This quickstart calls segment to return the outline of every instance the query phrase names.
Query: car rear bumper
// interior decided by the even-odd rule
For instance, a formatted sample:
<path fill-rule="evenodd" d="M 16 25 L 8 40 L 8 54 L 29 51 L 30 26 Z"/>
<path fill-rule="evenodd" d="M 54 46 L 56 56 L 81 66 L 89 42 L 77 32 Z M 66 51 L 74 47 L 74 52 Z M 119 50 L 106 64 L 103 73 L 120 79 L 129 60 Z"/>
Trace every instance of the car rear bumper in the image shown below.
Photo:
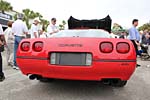
<path fill-rule="evenodd" d="M 130 78 L 134 71 L 135 70 L 136 62 L 135 60 L 93 60 L 91 66 L 69 66 L 51 65 L 49 62 L 49 60 L 43 59 L 27 59 L 17 58 L 17 63 L 20 68 L 21 72 L 26 75 L 31 74 L 39 75 L 43 77 L 50 78 L 62 79 L 77 80 L 89 80 L 98 81 L 104 79 L 111 79 L 115 78 L 123 80 L 127 80 Z"/>

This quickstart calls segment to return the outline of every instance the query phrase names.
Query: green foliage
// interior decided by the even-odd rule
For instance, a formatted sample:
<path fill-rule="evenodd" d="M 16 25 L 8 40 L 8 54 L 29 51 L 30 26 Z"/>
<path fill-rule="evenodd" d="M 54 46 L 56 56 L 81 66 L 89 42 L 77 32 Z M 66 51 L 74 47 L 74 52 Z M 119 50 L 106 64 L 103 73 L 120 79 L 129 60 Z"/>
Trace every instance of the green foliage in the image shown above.
<path fill-rule="evenodd" d="M 32 19 L 39 17 L 37 18 L 41 19 L 43 17 L 40 13 L 36 12 L 32 11 L 34 10 L 27 9 L 23 9 L 22 11 L 24 15 L 23 21 L 24 20 L 26 23 L 28 28 L 32 27 L 31 26 L 29 23 L 29 20 Z"/>
<path fill-rule="evenodd" d="M 41 18 L 40 20 L 42 25 L 44 28 L 45 30 L 49 24 L 49 21 Z"/>
<path fill-rule="evenodd" d="M 123 30 L 122 26 L 116 23 L 114 23 L 112 30 L 117 31 Z"/>
<path fill-rule="evenodd" d="M 121 32 L 125 32 L 127 30 L 123 29 L 123 27 L 122 26 L 116 23 L 114 23 L 112 30 L 113 33 L 116 34 L 120 34 Z"/>
<path fill-rule="evenodd" d="M 17 21 L 17 14 L 16 14 L 13 16 L 15 21 L 16 19 Z"/>
<path fill-rule="evenodd" d="M 28 22 L 31 20 L 35 18 L 39 18 L 41 22 L 41 23 L 44 27 L 46 29 L 49 24 L 49 21 L 48 21 L 42 18 L 44 17 L 38 12 L 34 12 L 33 10 L 27 9 L 23 9 L 22 12 L 24 16 L 23 20 L 24 20 L 28 28 L 32 27 L 30 26 L 32 25 Z M 13 8 L 9 2 L 2 0 L 0 0 L 0 12 L 1 10 L 4 14 L 4 11 L 9 11 L 13 9 Z M 65 29 L 66 21 L 65 22 L 63 19 L 62 24 L 59 25 L 60 30 L 64 30 Z M 17 21 L 17 13 L 13 16 L 15 21 L 16 19 Z"/>
<path fill-rule="evenodd" d="M 0 12 L 1 10 L 4 14 L 5 11 L 9 11 L 13 9 L 13 8 L 9 2 L 2 0 L 0 0 Z"/>
<path fill-rule="evenodd" d="M 147 23 L 139 27 L 139 31 L 141 31 L 142 29 L 142 31 L 146 30 L 150 31 L 150 23 Z"/>
<path fill-rule="evenodd" d="M 59 23 L 59 30 L 64 30 L 65 29 L 66 21 L 64 19 L 60 25 Z"/>

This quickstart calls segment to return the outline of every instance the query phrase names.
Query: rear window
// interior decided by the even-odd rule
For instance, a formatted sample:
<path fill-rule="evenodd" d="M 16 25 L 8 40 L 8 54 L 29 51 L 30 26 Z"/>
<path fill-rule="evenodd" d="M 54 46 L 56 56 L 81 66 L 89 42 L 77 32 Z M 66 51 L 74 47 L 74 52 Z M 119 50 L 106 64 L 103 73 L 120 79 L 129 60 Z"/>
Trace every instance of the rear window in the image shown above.
<path fill-rule="evenodd" d="M 59 32 L 52 35 L 50 36 L 53 37 L 59 37 L 57 38 L 62 37 L 86 37 L 101 38 L 110 38 L 110 34 L 107 32 L 103 30 L 63 30 Z"/>

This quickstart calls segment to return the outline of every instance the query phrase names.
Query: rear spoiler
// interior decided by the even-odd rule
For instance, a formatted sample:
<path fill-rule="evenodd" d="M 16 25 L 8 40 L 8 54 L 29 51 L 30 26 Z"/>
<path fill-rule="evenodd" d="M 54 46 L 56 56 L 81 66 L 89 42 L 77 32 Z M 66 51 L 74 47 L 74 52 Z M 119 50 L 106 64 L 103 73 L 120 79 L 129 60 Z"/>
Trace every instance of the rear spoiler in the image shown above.
<path fill-rule="evenodd" d="M 112 21 L 109 15 L 108 16 L 102 19 L 98 19 L 88 20 L 83 20 L 75 19 L 74 17 L 70 16 L 70 18 L 68 20 L 68 28 L 71 29 L 102 29 L 108 31 L 110 34 L 111 32 L 111 23 Z"/>

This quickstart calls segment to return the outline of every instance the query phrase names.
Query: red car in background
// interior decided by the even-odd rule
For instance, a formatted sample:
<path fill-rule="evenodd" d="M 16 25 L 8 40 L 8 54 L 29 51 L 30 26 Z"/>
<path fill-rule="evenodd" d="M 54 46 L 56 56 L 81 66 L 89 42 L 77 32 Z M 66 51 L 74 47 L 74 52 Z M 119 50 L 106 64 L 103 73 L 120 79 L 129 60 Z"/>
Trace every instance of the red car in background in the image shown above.
<path fill-rule="evenodd" d="M 76 29 L 72 30 L 64 30 L 57 33 L 51 36 L 51 38 L 41 39 L 43 38 L 33 39 L 26 39 L 22 40 L 19 46 L 17 54 L 17 63 L 21 70 L 24 75 L 29 75 L 29 79 L 36 79 L 40 80 L 47 79 L 57 79 L 80 80 L 100 81 L 115 86 L 123 87 L 128 81 L 135 70 L 136 64 L 136 57 L 135 50 L 132 44 L 129 40 L 125 39 L 118 39 L 110 38 L 109 32 L 99 29 Z"/>

